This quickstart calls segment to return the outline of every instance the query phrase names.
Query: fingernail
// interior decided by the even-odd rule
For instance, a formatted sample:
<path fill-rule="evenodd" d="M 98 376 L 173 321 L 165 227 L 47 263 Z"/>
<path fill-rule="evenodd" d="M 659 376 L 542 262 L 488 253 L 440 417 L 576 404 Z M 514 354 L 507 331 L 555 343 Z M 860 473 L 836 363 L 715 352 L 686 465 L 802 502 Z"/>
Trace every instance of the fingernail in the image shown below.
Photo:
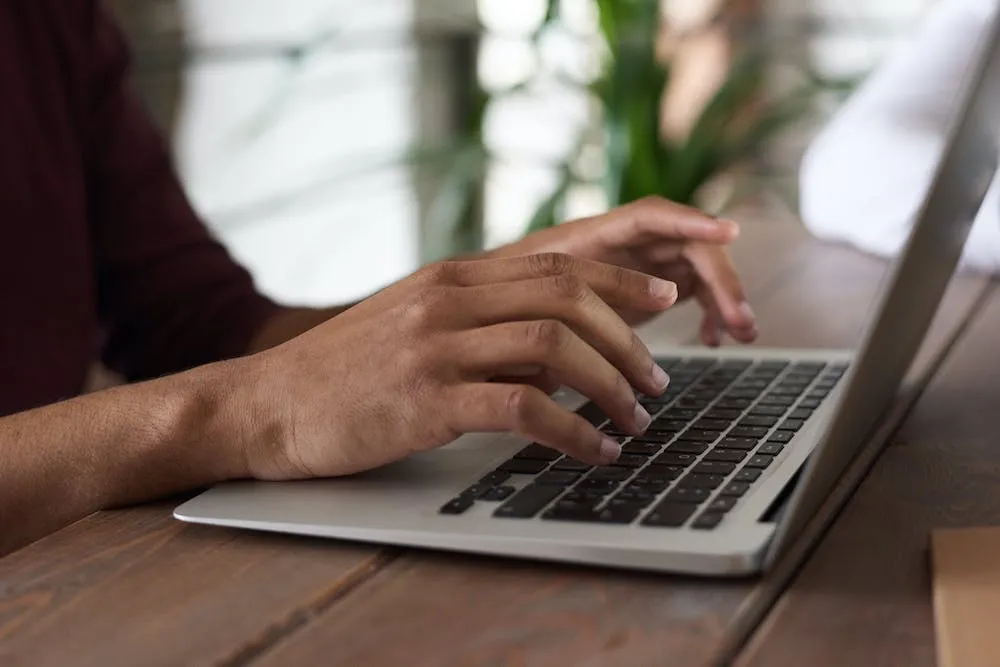
<path fill-rule="evenodd" d="M 738 236 L 740 231 L 740 227 L 738 223 L 732 220 L 726 219 L 720 219 L 719 222 L 722 225 L 728 228 L 730 232 L 735 236 Z"/>
<path fill-rule="evenodd" d="M 613 463 L 618 460 L 621 453 L 621 445 L 613 439 L 607 437 L 603 437 L 600 446 L 600 455 L 602 460 L 606 463 Z"/>
<path fill-rule="evenodd" d="M 634 421 L 637 429 L 644 433 L 648 427 L 652 420 L 648 412 L 637 402 L 634 409 Z"/>
<path fill-rule="evenodd" d="M 650 282 L 649 289 L 651 295 L 656 298 L 672 298 L 676 296 L 677 292 L 677 288 L 675 283 L 657 278 L 653 278 Z"/>
<path fill-rule="evenodd" d="M 742 301 L 737 307 L 739 313 L 741 317 L 745 320 L 749 322 L 753 322 L 756 320 L 756 316 L 754 312 L 748 302 Z"/>
<path fill-rule="evenodd" d="M 654 362 L 652 369 L 652 379 L 656 386 L 661 392 L 665 390 L 669 383 L 669 378 L 667 374 L 659 365 Z"/>

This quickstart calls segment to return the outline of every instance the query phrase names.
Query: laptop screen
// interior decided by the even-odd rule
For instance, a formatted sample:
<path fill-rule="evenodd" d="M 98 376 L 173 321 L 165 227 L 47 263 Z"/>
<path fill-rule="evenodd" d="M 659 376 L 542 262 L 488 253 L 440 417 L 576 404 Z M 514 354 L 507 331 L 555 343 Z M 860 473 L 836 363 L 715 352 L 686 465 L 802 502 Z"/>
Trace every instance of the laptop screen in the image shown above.
<path fill-rule="evenodd" d="M 827 496 L 842 472 L 868 438 L 893 401 L 903 379 L 919 349 L 957 265 L 972 224 L 997 173 L 998 127 L 1000 123 L 1000 21 L 995 13 L 959 102 L 949 139 L 904 250 L 892 270 L 825 433 L 803 469 L 799 483 L 790 498 L 768 556 L 769 562 L 799 533 Z"/>

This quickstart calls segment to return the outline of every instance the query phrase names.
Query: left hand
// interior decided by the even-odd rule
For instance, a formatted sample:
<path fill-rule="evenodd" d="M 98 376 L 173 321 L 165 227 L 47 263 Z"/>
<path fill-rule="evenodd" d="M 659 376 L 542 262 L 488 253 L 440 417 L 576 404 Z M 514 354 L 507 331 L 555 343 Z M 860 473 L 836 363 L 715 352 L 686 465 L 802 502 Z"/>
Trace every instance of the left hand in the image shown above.
<path fill-rule="evenodd" d="M 490 256 L 499 257 L 547 252 L 558 252 L 620 266 L 666 279 L 677 284 L 679 300 L 695 297 L 704 311 L 700 333 L 703 344 L 714 347 L 720 345 L 722 332 L 726 331 L 737 341 L 749 343 L 757 337 L 756 321 L 728 251 L 728 245 L 738 236 L 739 230 L 735 223 L 717 219 L 691 208 L 656 197 L 650 197 L 620 207 L 605 214 L 570 222 L 532 234 L 519 241 L 491 252 Z M 646 313 L 624 311 L 619 314 L 630 324 L 638 324 L 649 317 Z"/>

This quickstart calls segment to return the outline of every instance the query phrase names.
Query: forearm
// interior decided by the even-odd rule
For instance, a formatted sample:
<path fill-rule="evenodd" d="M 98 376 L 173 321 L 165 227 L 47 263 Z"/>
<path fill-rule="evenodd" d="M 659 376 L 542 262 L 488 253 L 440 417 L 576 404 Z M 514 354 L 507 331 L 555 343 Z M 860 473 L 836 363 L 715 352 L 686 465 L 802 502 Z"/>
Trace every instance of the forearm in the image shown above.
<path fill-rule="evenodd" d="M 250 372 L 245 364 L 227 362 L 152 381 L 103 391 L 0 419 L 0 554 L 6 553 L 99 509 L 145 501 L 229 479 L 245 477 L 249 402 L 232 388 L 253 385 L 240 376 Z"/>

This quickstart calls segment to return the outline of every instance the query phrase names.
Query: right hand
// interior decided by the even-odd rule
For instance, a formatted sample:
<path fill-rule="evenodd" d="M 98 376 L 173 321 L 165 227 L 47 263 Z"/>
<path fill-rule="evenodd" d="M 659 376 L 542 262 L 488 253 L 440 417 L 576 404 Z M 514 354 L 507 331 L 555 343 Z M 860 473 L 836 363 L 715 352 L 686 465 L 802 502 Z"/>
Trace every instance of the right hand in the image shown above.
<path fill-rule="evenodd" d="M 421 270 L 291 341 L 241 361 L 252 366 L 258 389 L 250 425 L 257 435 L 246 453 L 251 475 L 266 480 L 346 475 L 372 468 L 449 443 L 465 432 L 512 432 L 591 464 L 609 464 L 620 455 L 620 447 L 579 416 L 558 406 L 546 391 L 565 384 L 591 399 L 626 433 L 641 434 L 649 425 L 649 415 L 638 405 L 632 387 L 648 395 L 661 395 L 669 381 L 633 330 L 616 314 L 615 309 L 655 313 L 669 308 L 677 298 L 676 285 L 642 273 L 559 254 L 540 254 L 503 259 L 442 262 Z"/>

